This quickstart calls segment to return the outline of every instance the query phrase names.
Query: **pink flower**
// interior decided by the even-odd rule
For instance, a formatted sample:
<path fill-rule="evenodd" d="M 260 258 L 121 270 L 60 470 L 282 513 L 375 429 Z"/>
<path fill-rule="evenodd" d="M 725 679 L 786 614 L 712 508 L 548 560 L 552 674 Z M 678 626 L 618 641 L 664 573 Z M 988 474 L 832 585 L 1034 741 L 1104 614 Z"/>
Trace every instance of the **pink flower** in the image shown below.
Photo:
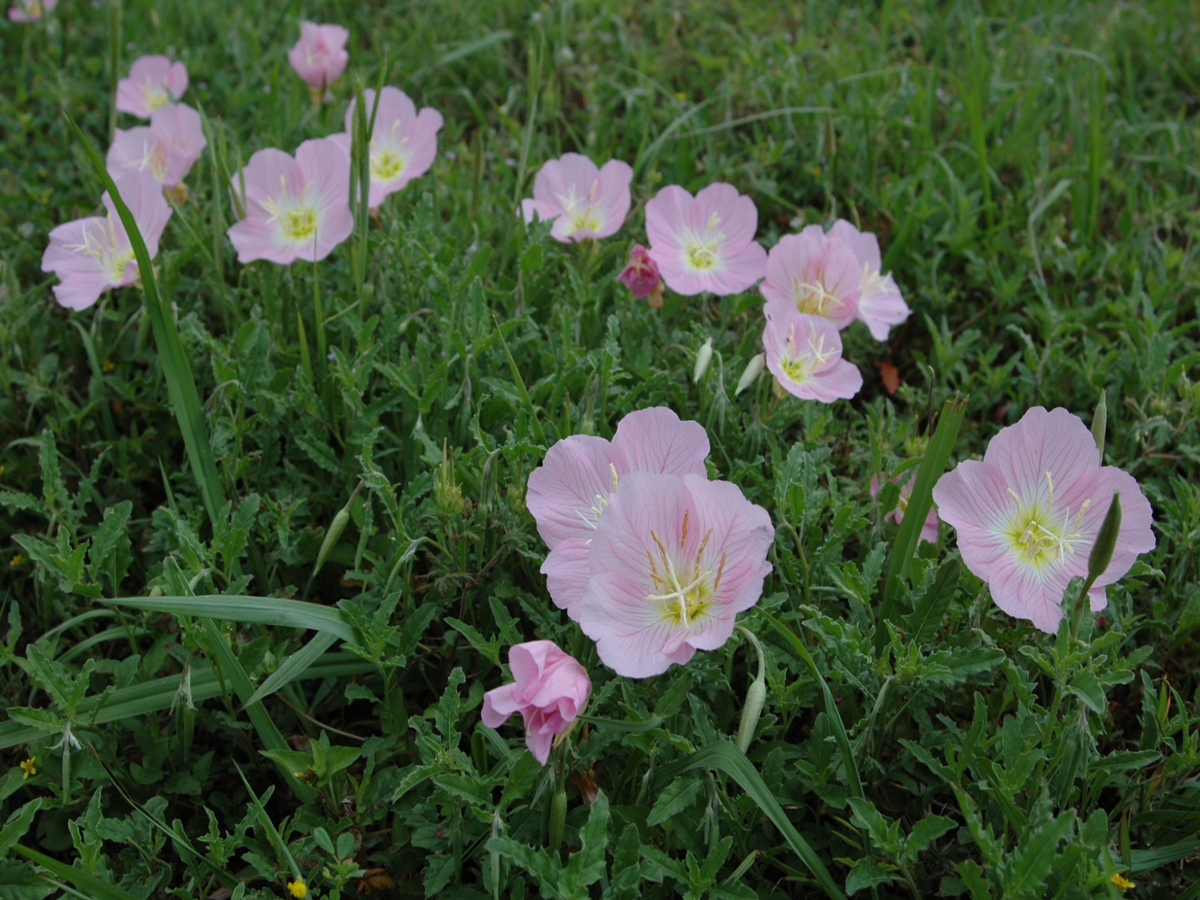
<path fill-rule="evenodd" d="M 522 200 L 522 210 L 525 222 L 530 223 L 537 217 L 544 221 L 555 220 L 550 235 L 561 242 L 579 241 L 588 238 L 603 238 L 612 235 L 622 226 L 631 204 L 630 183 L 633 175 L 632 168 L 621 160 L 610 160 L 600 169 L 586 156 L 576 153 L 567 153 L 558 159 L 545 162 L 535 177 L 534 198 Z"/>
<path fill-rule="evenodd" d="M 623 418 L 611 443 L 596 436 L 574 435 L 559 441 L 549 449 L 542 465 L 529 476 L 526 503 L 536 520 L 539 533 L 551 551 L 540 570 L 546 576 L 552 600 L 573 618 L 578 619 L 578 606 L 590 577 L 588 565 L 589 551 L 597 525 L 623 477 L 635 472 L 706 477 L 704 460 L 710 449 L 705 429 L 696 422 L 681 421 L 671 409 L 656 407 L 636 411 Z"/>
<path fill-rule="evenodd" d="M 427 107 L 418 112 L 410 98 L 401 90 L 387 85 L 382 90 L 371 138 L 369 160 L 370 180 L 369 208 L 377 208 L 389 194 L 399 191 L 411 181 L 428 171 L 435 159 L 437 148 L 437 134 L 443 124 L 443 117 L 438 111 Z M 346 132 L 333 136 L 343 143 L 346 154 L 350 153 L 355 100 L 352 100 L 344 118 Z M 374 104 L 375 91 L 367 88 L 364 92 L 368 121 Z"/>
<path fill-rule="evenodd" d="M 115 139 L 108 152 L 106 166 L 111 175 L 131 170 L 147 172 L 168 189 L 176 187 L 184 178 L 206 145 L 200 116 L 195 110 L 185 104 L 168 103 L 155 110 L 150 117 L 151 124 L 127 130 L 118 130 Z"/>
<path fill-rule="evenodd" d="M 589 556 L 590 577 L 577 614 L 582 631 L 595 640 L 601 661 L 625 677 L 646 677 L 662 673 L 673 663 L 686 664 L 697 650 L 717 650 L 732 634 L 737 613 L 753 607 L 761 595 L 764 578 L 773 568 L 765 560 L 775 532 L 767 511 L 747 501 L 737 486 L 727 482 L 711 482 L 698 475 L 678 476 L 635 472 L 623 477 L 621 490 L 613 495 L 595 530 Z"/>
<path fill-rule="evenodd" d="M 118 110 L 143 118 L 150 118 L 154 111 L 166 104 L 178 100 L 185 92 L 189 83 L 186 66 L 181 62 L 172 63 L 165 55 L 142 56 L 132 64 L 129 77 L 119 80 L 117 89 L 116 106 Z"/>
<path fill-rule="evenodd" d="M 847 327 L 855 318 L 858 309 L 862 268 L 853 249 L 843 241 L 825 234 L 820 225 L 810 225 L 799 234 L 783 236 L 768 254 L 765 278 L 759 291 L 768 301 L 785 300 L 792 303 L 799 312 L 828 318 L 839 330 Z"/>
<path fill-rule="evenodd" d="M 799 312 L 790 299 L 774 299 L 763 306 L 766 320 L 763 336 L 767 365 L 781 387 L 798 397 L 830 403 L 839 398 L 850 399 L 862 388 L 862 376 L 857 367 L 841 358 L 842 343 L 836 327 L 828 318 Z"/>
<path fill-rule="evenodd" d="M 510 650 L 508 659 L 514 681 L 484 694 L 481 718 L 487 727 L 498 728 L 515 712 L 521 713 L 526 731 L 526 744 L 533 756 L 543 765 L 547 762 L 554 738 L 570 730 L 575 719 L 584 709 L 591 692 L 590 680 L 584 668 L 572 657 L 561 650 L 551 641 L 539 640 L 514 645 Z"/>
<path fill-rule="evenodd" d="M 880 271 L 882 262 L 877 238 L 874 234 L 861 232 L 846 220 L 838 219 L 829 232 L 830 239 L 840 240 L 852 249 L 856 256 L 861 270 L 860 292 L 856 317 L 867 325 L 873 337 L 880 341 L 886 341 L 891 326 L 904 322 L 911 313 L 891 275 L 881 276 Z"/>
<path fill-rule="evenodd" d="M 651 305 L 655 306 L 652 295 L 657 293 L 658 299 L 657 306 L 661 306 L 661 279 L 657 265 L 644 246 L 637 244 L 631 250 L 629 263 L 617 277 L 638 299 L 651 298 Z"/>
<path fill-rule="evenodd" d="M 320 261 L 352 233 L 354 224 L 349 207 L 349 159 L 339 142 L 331 138 L 304 141 L 297 149 L 295 158 L 278 149 L 265 149 L 256 152 L 233 182 L 234 194 L 241 197 L 243 181 L 245 217 L 227 230 L 243 264 L 260 258 L 285 265 L 299 259 Z"/>
<path fill-rule="evenodd" d="M 52 11 L 57 7 L 58 0 L 17 0 L 17 5 L 10 7 L 8 11 L 8 17 L 12 22 L 28 23 L 37 22 L 42 18 L 44 13 Z"/>
<path fill-rule="evenodd" d="M 108 212 L 105 217 L 89 217 L 60 225 L 50 232 L 50 242 L 43 256 L 42 270 L 55 273 L 62 282 L 52 289 L 59 304 L 74 310 L 82 310 L 94 304 L 106 289 L 134 284 L 139 278 L 138 266 L 129 238 L 116 212 L 109 194 L 105 191 L 101 199 Z M 158 182 L 152 176 L 139 172 L 129 172 L 114 179 L 119 193 L 131 212 L 151 258 L 156 256 L 160 237 L 171 214 Z"/>
<path fill-rule="evenodd" d="M 695 197 L 681 187 L 673 185 L 664 188 L 646 205 L 646 229 L 651 244 L 649 252 L 656 263 L 668 287 L 677 293 L 688 296 L 708 291 L 718 295 L 734 294 L 746 290 L 765 274 L 766 252 L 753 240 L 757 225 L 757 213 L 753 201 L 728 184 L 715 183 L 699 191 Z"/>
<path fill-rule="evenodd" d="M 301 21 L 301 37 L 288 54 L 289 61 L 294 71 L 313 88 L 320 90 L 330 85 L 342 75 L 348 63 L 348 53 L 345 47 L 350 33 L 341 26 L 330 24 L 319 25 L 308 21 Z"/>
<path fill-rule="evenodd" d="M 1151 508 L 1134 478 L 1116 467 L 1103 465 L 1088 426 L 1066 409 L 1031 408 L 1016 425 L 1004 428 L 989 443 L 983 461 L 965 461 L 941 477 L 933 492 L 940 518 L 957 529 L 957 543 L 966 567 L 989 584 L 995 603 L 1008 614 L 1031 621 L 1042 631 L 1054 633 L 1063 614 L 1061 600 L 1071 577 L 1086 577 L 1088 558 L 1115 491 L 1120 493 L 1122 517 L 1116 548 L 1109 566 L 1090 590 L 1091 608 L 1096 611 L 1107 606 L 1106 588 L 1128 571 L 1137 556 L 1154 548 Z"/>
<path fill-rule="evenodd" d="M 908 479 L 900 488 L 900 492 L 896 507 L 883 517 L 899 525 L 902 521 L 917 478 L 915 470 Z M 938 540 L 938 519 L 936 509 L 931 507 L 922 526 L 919 540 L 928 542 L 936 545 Z M 879 482 L 878 475 L 872 475 L 870 480 L 869 491 L 872 498 L 877 496 L 879 489 Z M 898 477 L 892 479 L 895 483 L 900 484 Z"/>

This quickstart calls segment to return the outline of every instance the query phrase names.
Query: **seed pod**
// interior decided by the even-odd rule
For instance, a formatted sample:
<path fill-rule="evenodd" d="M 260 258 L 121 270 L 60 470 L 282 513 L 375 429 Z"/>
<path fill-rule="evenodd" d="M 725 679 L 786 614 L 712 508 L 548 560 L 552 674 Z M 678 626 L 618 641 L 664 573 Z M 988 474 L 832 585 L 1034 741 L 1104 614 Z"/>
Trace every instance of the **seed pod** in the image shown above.
<path fill-rule="evenodd" d="M 709 338 L 701 347 L 698 352 L 693 372 L 693 382 L 698 383 L 705 373 L 710 363 L 713 353 L 712 338 Z"/>
<path fill-rule="evenodd" d="M 765 354 L 761 353 L 755 356 L 750 360 L 738 381 L 735 391 L 735 396 L 739 395 L 753 384 L 757 379 L 765 367 Z"/>
<path fill-rule="evenodd" d="M 764 678 L 760 675 L 748 688 L 743 709 L 737 737 L 737 747 L 744 755 L 748 750 L 751 742 L 764 705 L 767 691 Z"/>

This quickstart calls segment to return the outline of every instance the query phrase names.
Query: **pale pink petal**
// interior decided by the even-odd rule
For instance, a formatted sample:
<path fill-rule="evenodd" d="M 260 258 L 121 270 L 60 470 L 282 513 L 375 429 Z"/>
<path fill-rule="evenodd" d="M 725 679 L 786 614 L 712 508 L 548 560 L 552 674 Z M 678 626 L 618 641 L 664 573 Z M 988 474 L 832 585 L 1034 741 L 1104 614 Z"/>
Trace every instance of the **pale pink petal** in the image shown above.
<path fill-rule="evenodd" d="M 132 214 L 149 255 L 153 259 L 157 254 L 159 241 L 172 212 L 162 195 L 161 185 L 149 174 L 130 171 L 113 180 L 122 199 Z M 102 198 L 118 231 L 123 235 L 124 230 L 106 193 Z"/>
<path fill-rule="evenodd" d="M 547 588 L 552 600 L 558 608 L 565 610 L 572 619 L 577 619 L 579 606 L 590 578 L 589 558 L 590 542 L 584 538 L 572 537 L 557 542 L 540 568 L 540 572 L 547 576 Z"/>
<path fill-rule="evenodd" d="M 618 478 L 612 469 L 613 457 L 609 442 L 595 436 L 575 435 L 559 441 L 550 448 L 541 466 L 529 475 L 526 500 L 527 506 L 536 519 L 539 533 L 550 548 L 569 538 L 589 539 Z"/>
<path fill-rule="evenodd" d="M 741 194 L 731 184 L 716 182 L 702 189 L 696 194 L 691 223 L 698 231 L 715 226 L 725 236 L 724 246 L 735 253 L 752 241 L 757 230 L 757 211 L 752 199 Z M 710 224 L 715 216 L 716 226 Z"/>
<path fill-rule="evenodd" d="M 860 267 L 865 266 L 876 272 L 881 271 L 881 255 L 877 238 L 872 232 L 862 232 L 844 219 L 837 219 L 829 232 L 829 237 L 843 242 L 851 249 L 858 259 Z"/>
<path fill-rule="evenodd" d="M 689 192 L 677 185 L 670 185 L 663 188 L 647 203 L 645 212 L 647 235 L 651 243 L 650 253 L 661 268 L 665 260 L 678 259 L 682 252 L 683 242 L 682 231 L 691 225 L 689 211 L 694 199 Z"/>
<path fill-rule="evenodd" d="M 602 227 L 596 231 L 596 237 L 603 238 L 616 233 L 624 223 L 632 202 L 630 188 L 633 175 L 632 167 L 626 162 L 619 160 L 609 160 L 599 169 L 599 195 L 604 199 L 602 217 Z"/>
<path fill-rule="evenodd" d="M 151 114 L 151 128 L 163 142 L 167 151 L 167 163 L 163 184 L 170 189 L 182 182 L 206 146 L 201 117 L 197 111 L 185 104 L 172 103 L 162 106 Z"/>
<path fill-rule="evenodd" d="M 110 175 L 115 178 L 127 172 L 146 172 L 160 182 L 166 178 L 169 150 L 162 138 L 146 125 L 126 130 L 118 130 L 106 156 L 105 165 Z"/>
<path fill-rule="evenodd" d="M 857 314 L 857 318 L 867 325 L 873 337 L 879 341 L 886 341 L 891 327 L 904 322 L 911 314 L 911 310 L 903 299 L 891 276 L 889 275 L 877 280 L 873 289 L 859 298 Z"/>
<path fill-rule="evenodd" d="M 655 407 L 636 411 L 625 416 L 619 424 L 612 443 L 612 458 L 618 473 L 641 472 L 682 476 L 690 474 L 706 477 L 705 460 L 709 454 L 710 446 L 705 429 L 695 421 L 683 421 L 669 408 Z"/>

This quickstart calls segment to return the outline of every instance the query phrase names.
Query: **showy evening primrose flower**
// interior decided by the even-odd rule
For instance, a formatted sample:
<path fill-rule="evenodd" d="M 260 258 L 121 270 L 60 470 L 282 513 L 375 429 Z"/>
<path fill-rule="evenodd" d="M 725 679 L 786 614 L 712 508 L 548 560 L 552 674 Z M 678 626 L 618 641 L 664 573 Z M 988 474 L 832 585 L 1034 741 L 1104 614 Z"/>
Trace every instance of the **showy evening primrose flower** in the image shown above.
<path fill-rule="evenodd" d="M 830 238 L 840 240 L 850 247 L 856 255 L 861 271 L 857 316 L 858 320 L 866 324 L 872 335 L 877 341 L 886 341 L 891 326 L 904 322 L 911 313 L 891 275 L 881 275 L 882 260 L 877 237 L 872 233 L 860 231 L 847 221 L 840 219 L 834 223 L 829 233 Z"/>
<path fill-rule="evenodd" d="M 547 762 L 552 745 L 557 736 L 570 731 L 577 716 L 583 711 L 591 692 L 591 683 L 586 671 L 578 661 L 564 652 L 553 641 L 539 640 L 514 645 L 509 652 L 509 664 L 514 681 L 484 694 L 481 718 L 487 727 L 498 728 L 515 712 L 521 713 L 526 732 L 526 744 L 533 756 L 543 765 Z"/>
<path fill-rule="evenodd" d="M 172 189 L 182 182 L 207 144 L 199 114 L 187 104 L 168 103 L 155 110 L 150 117 L 151 125 L 118 131 L 106 157 L 106 167 L 112 176 L 132 170 L 148 173 L 166 188 Z"/>
<path fill-rule="evenodd" d="M 621 478 L 621 485 L 598 520 L 588 559 L 590 577 L 577 611 L 581 630 L 596 641 L 600 659 L 622 676 L 640 678 L 661 674 L 673 663 L 686 664 L 698 650 L 716 650 L 733 634 L 737 614 L 758 603 L 765 578 L 773 567 L 765 560 L 775 532 L 767 510 L 749 502 L 734 483 L 709 481 L 697 475 L 677 476 L 634 472 Z"/>
<path fill-rule="evenodd" d="M 589 238 L 605 238 L 615 233 L 622 225 L 631 205 L 630 183 L 634 172 L 628 164 L 619 160 L 610 160 L 599 168 L 586 156 L 576 153 L 567 153 L 558 159 L 545 162 L 535 177 L 533 197 L 522 200 L 522 213 L 526 223 L 531 223 L 536 217 L 544 221 L 554 220 L 550 235 L 560 242 L 576 242 Z"/>
<path fill-rule="evenodd" d="M 300 38 L 287 55 L 292 69 L 313 89 L 314 100 L 321 100 L 320 93 L 343 74 L 348 62 L 348 52 L 345 48 L 350 33 L 342 26 L 331 24 L 318 24 L 302 20 Z"/>
<path fill-rule="evenodd" d="M 116 212 L 109 194 L 105 191 L 101 199 L 108 212 L 105 217 L 89 217 L 60 225 L 50 232 L 50 242 L 43 255 L 42 270 L 55 273 L 62 283 L 53 287 L 55 297 L 60 305 L 76 310 L 82 310 L 94 304 L 102 293 L 110 288 L 130 285 L 139 280 L 138 266 L 130 240 Z M 160 184 L 150 175 L 142 172 L 129 172 L 113 178 L 120 195 L 131 212 L 151 258 L 157 254 L 158 242 L 172 211 L 163 198 Z"/>
<path fill-rule="evenodd" d="M 245 217 L 227 230 L 242 263 L 263 259 L 286 265 L 300 259 L 315 261 L 323 259 L 352 233 L 354 225 L 349 206 L 349 158 L 342 146 L 332 137 L 305 141 L 297 149 L 295 158 L 277 148 L 256 151 L 242 171 L 231 180 L 234 193 L 241 197 L 243 184 Z"/>
<path fill-rule="evenodd" d="M 612 442 L 594 436 L 574 435 L 559 441 L 548 450 L 543 464 L 528 477 L 527 507 L 535 517 L 539 533 L 551 551 L 542 567 L 553 602 L 578 621 L 578 607 L 590 577 L 588 558 L 593 535 L 622 478 L 633 472 L 706 477 L 705 460 L 711 448 L 704 428 L 696 422 L 682 421 L 671 409 L 657 407 L 634 411 L 620 421 Z"/>
<path fill-rule="evenodd" d="M 189 82 L 186 66 L 181 62 L 172 63 L 165 55 L 142 56 L 132 64 L 129 77 L 119 80 L 117 89 L 116 104 L 118 111 L 126 112 L 144 119 L 150 119 L 153 112 L 168 103 L 178 101 L 187 89 Z"/>
<path fill-rule="evenodd" d="M 933 492 L 940 518 L 957 529 L 957 542 L 965 565 L 988 584 L 996 604 L 1010 615 L 1029 620 L 1042 631 L 1054 633 L 1064 613 L 1060 602 L 1071 577 L 1087 577 L 1089 556 L 1115 492 L 1120 492 L 1123 513 L 1112 559 L 1089 591 L 1093 612 L 1107 606 L 1106 588 L 1128 571 L 1139 554 L 1155 548 L 1150 505 L 1132 476 L 1113 466 L 1101 466 L 1097 447 L 1087 426 L 1067 409 L 1034 407 L 1017 424 L 1001 430 L 989 443 L 983 461 L 965 461 L 941 477 Z"/>
<path fill-rule="evenodd" d="M 753 201 L 728 184 L 715 183 L 699 191 L 694 197 L 682 187 L 671 185 L 663 188 L 646 206 L 646 229 L 651 244 L 649 252 L 668 287 L 680 295 L 691 296 L 706 291 L 719 295 L 736 294 L 749 288 L 765 274 L 767 254 L 753 239 L 757 228 L 757 212 Z"/>
<path fill-rule="evenodd" d="M 763 338 L 767 366 L 782 388 L 797 397 L 828 403 L 840 398 L 848 399 L 856 395 L 862 386 L 862 376 L 857 367 L 842 358 L 842 343 L 836 326 L 828 318 L 799 312 L 791 300 L 777 299 L 768 302 L 764 308 L 766 319 Z"/>
<path fill-rule="evenodd" d="M 398 88 L 387 86 L 382 89 L 370 142 L 369 154 L 370 187 L 369 208 L 378 208 L 387 196 L 402 189 L 412 180 L 427 172 L 432 165 L 437 153 L 437 135 L 443 124 L 443 115 L 431 108 L 422 108 L 419 113 L 411 99 Z M 346 154 L 350 153 L 353 122 L 356 101 L 352 100 L 344 118 L 346 132 L 332 136 L 343 144 Z M 366 89 L 364 95 L 368 118 L 375 104 L 375 90 Z"/>

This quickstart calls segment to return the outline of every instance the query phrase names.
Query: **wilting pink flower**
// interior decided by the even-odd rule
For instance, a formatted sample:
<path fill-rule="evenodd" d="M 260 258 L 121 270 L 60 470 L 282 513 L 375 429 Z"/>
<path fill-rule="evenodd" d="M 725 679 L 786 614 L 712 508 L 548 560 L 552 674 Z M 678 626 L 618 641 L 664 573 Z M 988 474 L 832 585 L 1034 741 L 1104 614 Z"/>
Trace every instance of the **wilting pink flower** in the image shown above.
<path fill-rule="evenodd" d="M 589 578 L 588 555 L 596 528 L 622 478 L 633 472 L 707 477 L 704 461 L 710 449 L 705 429 L 696 422 L 681 421 L 671 409 L 656 407 L 632 412 L 622 419 L 611 442 L 595 436 L 575 435 L 559 441 L 549 449 L 542 465 L 529 476 L 526 503 L 536 520 L 539 533 L 551 551 L 540 571 L 547 576 L 548 588 L 555 604 L 577 619 L 578 606 Z"/>
<path fill-rule="evenodd" d="M 134 284 L 139 278 L 138 266 L 128 235 L 116 212 L 109 193 L 105 192 L 101 198 L 108 215 L 84 218 L 60 225 L 50 232 L 50 242 L 43 256 L 42 270 L 55 273 L 62 283 L 53 287 L 56 300 L 63 306 L 76 310 L 82 310 L 94 304 L 106 289 Z M 171 213 L 158 182 L 146 173 L 128 172 L 114 179 L 118 192 L 132 214 L 151 258 L 156 255 L 159 240 Z"/>
<path fill-rule="evenodd" d="M 1042 631 L 1054 633 L 1063 615 L 1061 600 L 1071 578 L 1086 577 L 1089 556 L 1115 491 L 1120 493 L 1122 517 L 1117 543 L 1109 566 L 1090 590 L 1091 609 L 1099 610 L 1107 606 L 1106 588 L 1127 572 L 1138 555 L 1155 547 L 1150 506 L 1134 478 L 1116 467 L 1101 465 L 1099 452 L 1087 426 L 1067 409 L 1031 408 L 1016 425 L 1004 428 L 989 443 L 983 461 L 964 461 L 940 479 L 933 492 L 940 518 L 957 529 L 957 543 L 965 565 L 988 584 L 997 606 L 1012 616 L 1029 620 Z"/>
<path fill-rule="evenodd" d="M 800 312 L 827 318 L 839 329 L 847 327 L 855 318 L 859 302 L 862 267 L 852 247 L 841 240 L 825 233 L 820 225 L 810 225 L 799 233 L 782 237 L 768 254 L 765 279 L 758 289 L 767 300 L 787 300 Z"/>
<path fill-rule="evenodd" d="M 911 313 L 891 275 L 881 275 L 881 256 L 878 241 L 874 234 L 860 231 L 847 221 L 838 219 L 829 232 L 829 238 L 842 241 L 851 248 L 857 257 L 861 273 L 861 279 L 856 317 L 867 325 L 873 337 L 880 341 L 886 341 L 891 326 L 905 321 Z"/>
<path fill-rule="evenodd" d="M 599 520 L 588 557 L 590 577 L 577 613 L 582 632 L 597 641 L 599 658 L 620 675 L 643 678 L 664 672 L 673 663 L 687 663 L 697 650 L 717 650 L 732 635 L 737 614 L 753 606 L 761 595 L 764 579 L 773 567 L 765 560 L 775 532 L 767 511 L 749 502 L 735 484 L 709 481 L 698 475 L 677 476 L 634 472 L 622 478 L 622 485 Z"/>
<path fill-rule="evenodd" d="M 116 137 L 107 154 L 106 166 L 111 175 L 132 170 L 147 172 L 168 189 L 174 188 L 184 179 L 206 145 L 200 115 L 187 104 L 168 103 L 155 110 L 150 116 L 151 124 L 127 130 L 118 129 Z"/>
<path fill-rule="evenodd" d="M 245 217 L 227 231 L 242 264 L 259 258 L 285 265 L 299 259 L 320 261 L 352 233 L 354 224 L 349 207 L 349 159 L 340 143 L 331 138 L 306 140 L 297 149 L 295 158 L 278 149 L 266 149 L 255 152 L 239 176 L 233 177 L 233 192 L 241 198 L 243 182 Z"/>
<path fill-rule="evenodd" d="M 16 4 L 8 9 L 8 18 L 14 22 L 26 23 L 37 22 L 43 17 L 44 13 L 52 11 L 57 7 L 58 0 L 17 0 Z"/>
<path fill-rule="evenodd" d="M 840 398 L 850 399 L 862 388 L 862 376 L 857 367 L 842 359 L 842 343 L 836 326 L 827 318 L 798 311 L 790 299 L 774 299 L 764 305 L 766 320 L 763 337 L 767 365 L 781 387 L 798 397 L 829 403 Z"/>
<path fill-rule="evenodd" d="M 186 66 L 181 62 L 172 63 L 165 55 L 142 56 L 132 64 L 129 77 L 119 80 L 117 89 L 116 106 L 118 110 L 143 118 L 150 118 L 153 112 L 167 103 L 179 100 L 186 90 L 189 82 Z"/>
<path fill-rule="evenodd" d="M 646 229 L 651 245 L 649 251 L 668 287 L 681 295 L 693 295 L 706 291 L 719 295 L 735 294 L 747 289 L 765 274 L 767 253 L 753 240 L 757 227 L 757 212 L 753 201 L 728 184 L 714 183 L 699 191 L 695 197 L 680 186 L 666 186 L 646 205 Z"/>
<path fill-rule="evenodd" d="M 443 117 L 438 111 L 427 107 L 418 112 L 410 98 L 402 90 L 389 86 L 382 89 L 370 142 L 369 159 L 370 181 L 369 208 L 377 208 L 389 194 L 399 191 L 411 181 L 428 171 L 435 159 L 437 148 L 437 134 L 443 124 Z M 333 136 L 343 143 L 346 154 L 350 153 L 355 100 L 352 100 L 344 118 L 347 132 Z M 375 101 L 375 90 L 367 89 L 364 94 L 368 120 Z"/>
<path fill-rule="evenodd" d="M 561 650 L 551 641 L 539 640 L 514 645 L 510 650 L 508 659 L 514 681 L 484 694 L 481 718 L 487 727 L 498 728 L 515 712 L 520 712 L 526 731 L 526 744 L 533 756 L 543 765 L 547 762 L 554 738 L 569 729 L 586 704 L 591 692 L 590 680 L 584 668 L 572 657 Z"/>
<path fill-rule="evenodd" d="M 545 162 L 535 177 L 534 198 L 522 200 L 522 211 L 526 224 L 534 221 L 535 216 L 544 221 L 555 220 L 550 235 L 561 242 L 579 241 L 588 238 L 603 238 L 614 234 L 622 225 L 631 204 L 630 184 L 633 173 L 629 164 L 619 160 L 609 160 L 600 169 L 587 157 L 577 153 L 567 153 L 558 159 Z"/>
<path fill-rule="evenodd" d="M 661 306 L 661 278 L 657 265 L 644 246 L 637 244 L 631 250 L 629 263 L 617 277 L 638 299 L 650 298 L 650 306 Z M 654 304 L 654 297 L 657 293 L 658 302 Z"/>
<path fill-rule="evenodd" d="M 301 37 L 288 54 L 289 61 L 295 73 L 315 89 L 320 90 L 330 85 L 342 75 L 348 63 L 348 52 L 345 48 L 349 35 L 348 31 L 339 25 L 329 24 L 320 25 L 307 21 L 301 21 Z"/>
<path fill-rule="evenodd" d="M 916 472 L 914 471 L 905 483 L 901 486 L 896 508 L 883 516 L 899 525 L 902 521 L 916 481 Z M 938 519 L 936 509 L 931 507 L 922 526 L 919 539 L 936 545 L 938 540 Z M 869 486 L 870 496 L 875 499 L 879 490 L 879 482 L 878 475 L 872 475 Z M 893 478 L 894 483 L 900 484 L 898 478 Z"/>

